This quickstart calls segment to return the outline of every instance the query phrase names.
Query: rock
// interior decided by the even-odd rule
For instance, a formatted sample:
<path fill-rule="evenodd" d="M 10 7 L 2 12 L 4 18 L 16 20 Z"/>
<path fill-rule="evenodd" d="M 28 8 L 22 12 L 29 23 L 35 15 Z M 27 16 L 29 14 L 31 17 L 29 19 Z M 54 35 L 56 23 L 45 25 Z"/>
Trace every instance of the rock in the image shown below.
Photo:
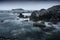
<path fill-rule="evenodd" d="M 38 12 L 40 12 L 39 16 L 39 20 L 44 20 L 45 21 L 49 19 L 50 19 L 50 15 L 48 14 L 48 10 L 44 9 L 42 9 Z"/>
<path fill-rule="evenodd" d="M 1 22 L 4 22 L 4 20 L 1 20 Z"/>
<path fill-rule="evenodd" d="M 25 16 L 24 18 L 29 18 L 29 16 Z"/>
<path fill-rule="evenodd" d="M 39 20 L 39 11 L 33 11 L 30 17 L 30 20 L 37 21 Z"/>
<path fill-rule="evenodd" d="M 21 12 L 18 17 L 20 18 L 24 18 L 24 16 Z"/>
<path fill-rule="evenodd" d="M 50 32 L 52 33 L 47 35 L 51 35 L 49 37 L 47 36 L 46 40 L 60 40 L 60 34 L 59 36 L 60 32 L 60 31 L 58 32 Z"/>
<path fill-rule="evenodd" d="M 57 22 L 52 22 L 53 24 L 57 24 Z"/>
<path fill-rule="evenodd" d="M 50 32 L 56 29 L 53 27 L 47 27 L 45 28 L 44 29 L 45 32 Z"/>
<path fill-rule="evenodd" d="M 31 15 L 30 20 L 37 21 L 42 20 L 52 22 L 56 22 L 60 21 L 60 5 L 56 5 L 56 6 L 51 7 L 47 9 L 42 9 L 38 11 L 37 9 L 37 11 L 33 11 Z"/>
<path fill-rule="evenodd" d="M 46 27 L 44 23 L 45 22 L 38 23 L 36 22 L 32 24 L 36 27 L 43 28 L 45 28 Z"/>
<path fill-rule="evenodd" d="M 34 21 L 45 20 L 49 19 L 50 17 L 47 10 L 46 9 L 42 9 L 38 11 L 33 11 L 31 15 L 30 19 Z M 48 17 L 47 18 L 47 16 L 48 16 Z"/>
<path fill-rule="evenodd" d="M 46 9 L 48 10 L 50 15 L 51 15 L 50 21 L 55 22 L 60 21 L 60 5 L 55 5 L 57 6 L 54 6 L 50 8 Z"/>
<path fill-rule="evenodd" d="M 52 27 L 49 27 L 45 28 L 48 29 L 46 32 L 47 35 L 46 40 L 60 40 L 60 34 L 59 36 L 60 32 L 60 26 L 56 26 Z M 55 25 L 60 25 L 58 23 Z M 49 34 L 48 35 L 48 33 L 49 33 Z"/>
<path fill-rule="evenodd" d="M 40 11 L 39 9 L 40 15 L 40 16 L 44 15 L 48 12 L 47 11 L 46 9 L 41 9 Z"/>

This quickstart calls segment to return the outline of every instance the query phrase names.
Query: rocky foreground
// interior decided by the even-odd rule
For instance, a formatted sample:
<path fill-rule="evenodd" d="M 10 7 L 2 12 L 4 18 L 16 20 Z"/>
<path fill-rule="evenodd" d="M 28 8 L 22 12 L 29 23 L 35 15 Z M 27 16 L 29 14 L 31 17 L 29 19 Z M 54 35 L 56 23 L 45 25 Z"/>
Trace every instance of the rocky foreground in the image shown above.
<path fill-rule="evenodd" d="M 32 12 L 31 17 L 30 15 L 30 20 L 34 21 L 35 23 L 32 24 L 36 27 L 37 27 L 41 28 L 46 34 L 47 35 L 45 40 L 60 40 L 60 34 L 59 36 L 60 30 L 59 31 L 60 27 L 60 5 L 56 5 L 56 6 L 51 7 L 47 9 L 36 10 Z"/>

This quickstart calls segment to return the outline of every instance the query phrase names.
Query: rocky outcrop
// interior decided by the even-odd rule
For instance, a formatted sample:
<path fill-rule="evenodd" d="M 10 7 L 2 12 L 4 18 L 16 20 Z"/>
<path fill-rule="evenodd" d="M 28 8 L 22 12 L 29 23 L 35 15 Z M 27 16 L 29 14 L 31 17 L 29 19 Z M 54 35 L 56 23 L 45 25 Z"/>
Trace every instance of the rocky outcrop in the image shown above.
<path fill-rule="evenodd" d="M 37 20 L 42 20 L 46 21 L 55 22 L 60 21 L 60 5 L 56 5 L 56 6 L 51 7 L 47 9 L 42 9 L 39 11 L 33 11 L 31 15 L 30 19 L 34 21 L 34 20 L 39 21 Z"/>
<path fill-rule="evenodd" d="M 48 10 L 44 9 L 42 9 L 38 12 L 40 12 L 39 16 L 39 20 L 45 20 L 50 19 L 50 15 L 48 14 Z"/>
<path fill-rule="evenodd" d="M 18 17 L 20 18 L 24 18 L 24 16 L 21 12 Z"/>
<path fill-rule="evenodd" d="M 33 11 L 30 17 L 30 20 L 37 21 L 39 20 L 39 11 L 35 11 L 37 10 Z"/>
<path fill-rule="evenodd" d="M 42 20 L 50 19 L 48 18 L 50 17 L 47 10 L 46 9 L 42 9 L 38 11 L 33 11 L 31 15 L 30 20 L 36 21 L 35 20 L 37 21 Z M 47 16 L 48 16 L 48 17 L 47 18 Z"/>
<path fill-rule="evenodd" d="M 60 5 L 55 5 L 57 6 L 54 6 L 50 8 L 46 9 L 48 10 L 50 15 L 51 15 L 50 21 L 60 21 Z"/>

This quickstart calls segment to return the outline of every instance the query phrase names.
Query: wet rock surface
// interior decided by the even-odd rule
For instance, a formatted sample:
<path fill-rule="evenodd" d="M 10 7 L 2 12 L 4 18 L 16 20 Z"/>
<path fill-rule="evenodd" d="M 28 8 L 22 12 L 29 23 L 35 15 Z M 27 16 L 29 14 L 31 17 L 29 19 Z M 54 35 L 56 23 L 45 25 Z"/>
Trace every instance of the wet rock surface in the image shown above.
<path fill-rule="evenodd" d="M 30 18 L 30 20 L 34 21 L 35 23 L 33 24 L 34 26 L 41 28 L 46 33 L 47 37 L 46 37 L 46 40 L 60 40 L 60 35 L 59 34 L 60 33 L 60 25 L 59 24 L 60 24 L 59 22 L 60 22 L 60 5 L 56 5 L 56 6 L 51 7 L 47 9 L 42 9 L 38 11 L 33 11 Z M 40 23 L 36 21 L 44 21 L 43 25 L 41 22 Z M 43 27 L 43 29 L 41 27 Z M 42 24 L 42 25 L 41 25 Z M 45 27 L 44 26 L 45 26 Z"/>
<path fill-rule="evenodd" d="M 45 28 L 46 27 L 43 21 L 39 22 L 37 22 L 33 23 L 33 27 L 34 26 L 42 28 Z"/>
<path fill-rule="evenodd" d="M 24 18 L 24 16 L 21 12 L 18 17 L 20 18 Z"/>
<path fill-rule="evenodd" d="M 33 11 L 31 15 L 30 19 L 34 21 L 37 20 L 35 21 L 41 20 L 53 22 L 57 22 L 60 21 L 60 5 L 56 5 L 56 6 L 51 7 L 47 9 L 42 9 L 39 11 Z"/>

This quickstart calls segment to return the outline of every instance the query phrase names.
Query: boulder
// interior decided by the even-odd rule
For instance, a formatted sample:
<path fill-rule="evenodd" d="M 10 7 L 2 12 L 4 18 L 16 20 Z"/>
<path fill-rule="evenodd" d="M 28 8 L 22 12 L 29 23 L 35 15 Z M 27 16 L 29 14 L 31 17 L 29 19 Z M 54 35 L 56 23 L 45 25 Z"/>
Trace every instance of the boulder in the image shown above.
<path fill-rule="evenodd" d="M 47 10 L 46 9 L 42 9 L 38 11 L 33 11 L 31 15 L 30 20 L 37 21 L 42 20 L 46 20 L 50 18 L 50 17 Z M 48 17 L 47 18 L 47 16 L 48 16 Z"/>
<path fill-rule="evenodd" d="M 18 17 L 20 18 L 24 18 L 24 16 L 21 12 Z"/>
<path fill-rule="evenodd" d="M 47 9 L 43 9 L 35 11 L 33 11 L 31 15 L 30 20 L 37 21 L 41 20 L 53 22 L 57 22 L 60 21 L 60 5 L 56 5 L 56 6 L 51 7 Z"/>
<path fill-rule="evenodd" d="M 60 21 L 60 5 L 56 5 L 56 6 L 51 7 L 46 10 L 48 10 L 50 15 L 51 15 L 50 21 L 55 21 L 53 22 L 57 21 L 55 22 Z"/>
<path fill-rule="evenodd" d="M 39 16 L 39 20 L 46 20 L 50 19 L 50 15 L 48 14 L 48 10 L 44 9 L 42 9 L 38 12 L 40 12 Z"/>
<path fill-rule="evenodd" d="M 30 17 L 30 20 L 37 21 L 39 20 L 39 11 L 33 11 Z"/>

